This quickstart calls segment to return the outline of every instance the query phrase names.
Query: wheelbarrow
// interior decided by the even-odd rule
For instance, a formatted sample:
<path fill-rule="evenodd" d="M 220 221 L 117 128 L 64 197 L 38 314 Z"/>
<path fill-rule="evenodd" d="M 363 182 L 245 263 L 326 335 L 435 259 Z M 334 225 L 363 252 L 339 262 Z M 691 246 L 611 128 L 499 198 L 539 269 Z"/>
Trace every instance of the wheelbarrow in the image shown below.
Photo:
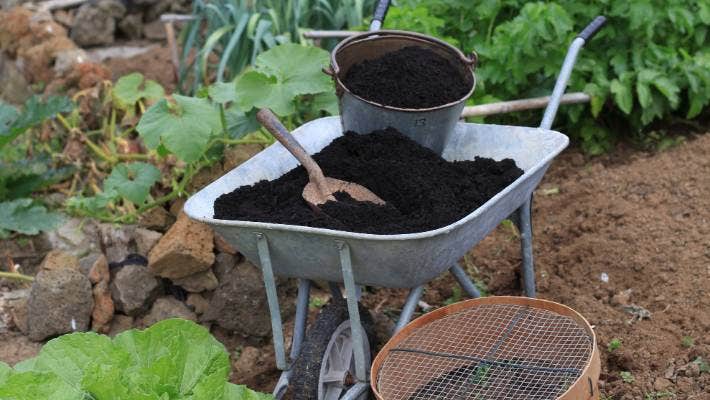
<path fill-rule="evenodd" d="M 211 226 L 228 242 L 262 270 L 271 319 L 277 367 L 283 371 L 274 391 L 275 398 L 281 398 L 289 386 L 293 389 L 293 398 L 322 399 L 360 399 L 369 397 L 368 370 L 370 364 L 369 315 L 359 304 L 360 286 L 410 289 L 395 328 L 395 333 L 411 320 L 426 283 L 448 270 L 470 297 L 480 297 L 479 292 L 458 261 L 507 217 L 512 219 L 520 229 L 524 295 L 535 297 L 535 287 L 532 253 L 531 206 L 532 194 L 552 161 L 568 144 L 568 136 L 550 129 L 579 51 L 604 23 L 604 17 L 598 17 L 571 44 L 539 128 L 458 122 L 447 138 L 440 155 L 447 160 L 471 160 L 478 156 L 496 159 L 511 158 L 525 172 L 522 176 L 474 211 L 450 225 L 426 232 L 389 235 L 363 234 L 330 229 L 247 221 L 214 219 L 213 203 L 218 197 L 239 187 L 277 178 L 298 165 L 292 155 L 279 143 L 275 143 L 189 198 L 184 207 L 187 216 Z M 316 119 L 292 131 L 308 153 L 316 153 L 342 134 L 341 120 L 338 116 Z M 299 279 L 295 320 L 289 356 L 287 357 L 275 276 Z M 329 282 L 334 304 L 325 307 L 306 336 L 306 326 L 311 285 L 314 280 Z M 341 283 L 346 291 L 341 293 Z"/>

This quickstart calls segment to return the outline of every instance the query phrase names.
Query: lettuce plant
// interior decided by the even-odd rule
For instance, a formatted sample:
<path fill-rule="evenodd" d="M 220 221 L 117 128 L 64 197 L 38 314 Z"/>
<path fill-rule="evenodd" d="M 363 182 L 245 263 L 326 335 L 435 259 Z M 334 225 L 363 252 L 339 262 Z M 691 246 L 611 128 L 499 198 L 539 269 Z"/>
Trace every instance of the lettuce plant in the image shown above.
<path fill-rule="evenodd" d="M 62 336 L 47 343 L 37 357 L 18 363 L 13 369 L 0 362 L 0 399 L 9 400 L 218 400 L 267 400 L 273 397 L 227 382 L 230 365 L 227 351 L 206 329 L 192 322 L 178 319 L 170 319 L 158 323 L 143 331 L 130 330 L 117 335 L 114 339 L 94 333 L 75 333 Z"/>

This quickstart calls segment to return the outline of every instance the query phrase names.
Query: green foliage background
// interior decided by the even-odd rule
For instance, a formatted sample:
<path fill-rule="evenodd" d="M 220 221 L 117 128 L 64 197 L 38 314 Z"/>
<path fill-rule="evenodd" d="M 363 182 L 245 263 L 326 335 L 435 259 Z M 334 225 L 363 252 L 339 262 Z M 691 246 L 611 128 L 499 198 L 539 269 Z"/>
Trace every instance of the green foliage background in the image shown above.
<path fill-rule="evenodd" d="M 642 140 L 654 122 L 662 120 L 692 119 L 704 112 L 710 102 L 710 48 L 708 34 L 710 23 L 710 3 L 706 0 L 633 0 L 627 1 L 597 0 L 593 1 L 561 0 L 542 2 L 528 2 L 520 0 L 488 0 L 473 2 L 466 0 L 400 0 L 390 12 L 385 23 L 386 28 L 414 30 L 444 38 L 466 51 L 476 50 L 479 54 L 480 66 L 477 72 L 479 82 L 472 102 L 478 104 L 511 99 L 549 95 L 569 43 L 596 15 L 606 15 L 608 23 L 582 51 L 570 83 L 569 91 L 584 91 L 593 96 L 592 105 L 566 106 L 561 109 L 557 121 L 558 127 L 578 139 L 589 153 L 598 154 L 608 149 L 614 138 L 620 135 Z M 539 123 L 541 112 L 530 112 L 489 119 L 498 122 L 532 125 Z"/>

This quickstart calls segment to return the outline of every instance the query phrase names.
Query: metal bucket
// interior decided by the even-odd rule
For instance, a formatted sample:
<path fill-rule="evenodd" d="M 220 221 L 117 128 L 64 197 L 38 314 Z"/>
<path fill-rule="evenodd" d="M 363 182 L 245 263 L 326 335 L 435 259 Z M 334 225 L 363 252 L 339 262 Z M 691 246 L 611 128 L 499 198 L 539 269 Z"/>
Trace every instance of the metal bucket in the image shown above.
<path fill-rule="evenodd" d="M 390 30 L 381 30 L 355 35 L 341 42 L 331 53 L 331 70 L 325 71 L 334 78 L 339 102 L 343 130 L 361 133 L 367 133 L 389 127 L 393 127 L 422 145 L 441 154 L 461 114 L 467 98 L 472 94 L 475 87 L 475 78 L 474 71 L 477 59 L 475 52 L 468 58 L 459 50 L 443 41 L 429 36 L 411 32 Z M 408 46 L 417 46 L 429 49 L 448 60 L 460 73 L 463 78 L 462 84 L 470 88 L 466 95 L 456 101 L 435 107 L 419 109 L 398 108 L 377 103 L 353 94 L 345 85 L 343 80 L 351 66 L 361 61 L 374 59 Z"/>

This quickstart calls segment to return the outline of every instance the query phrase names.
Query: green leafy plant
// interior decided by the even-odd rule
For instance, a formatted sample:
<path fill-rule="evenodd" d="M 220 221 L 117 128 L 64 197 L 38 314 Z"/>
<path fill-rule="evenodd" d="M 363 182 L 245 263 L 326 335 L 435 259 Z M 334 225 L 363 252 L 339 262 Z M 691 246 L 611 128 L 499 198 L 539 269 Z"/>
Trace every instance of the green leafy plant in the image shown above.
<path fill-rule="evenodd" d="M 21 111 L 10 105 L 0 101 L 0 238 L 9 236 L 13 232 L 30 235 L 55 228 L 63 220 L 59 214 L 48 211 L 44 205 L 28 197 L 33 192 L 55 183 L 71 174 L 71 168 L 50 168 L 51 162 L 48 156 L 40 155 L 34 158 L 27 158 L 23 150 L 31 149 L 33 145 L 31 138 L 21 145 L 7 146 L 18 141 L 20 136 L 63 112 L 69 112 L 72 107 L 70 100 L 65 97 L 52 96 L 44 100 L 32 95 L 26 102 Z"/>
<path fill-rule="evenodd" d="M 710 6 L 705 2 L 681 0 L 670 3 L 656 0 L 647 0 L 582 2 L 578 0 L 561 0 L 541 2 L 527 2 L 519 0 L 486 1 L 474 3 L 464 0 L 439 1 L 431 0 L 403 0 L 399 5 L 414 10 L 424 7 L 432 17 L 444 19 L 447 23 L 435 29 L 438 36 L 455 38 L 465 51 L 475 50 L 479 53 L 478 84 L 472 101 L 478 104 L 503 100 L 549 95 L 569 44 L 576 34 L 597 15 L 607 15 L 608 23 L 581 53 L 570 83 L 569 91 L 584 91 L 592 96 L 591 106 L 568 106 L 561 108 L 557 123 L 560 128 L 579 139 L 584 149 L 595 155 L 608 150 L 618 135 L 634 138 L 645 137 L 656 122 L 667 121 L 686 124 L 687 119 L 697 118 L 710 103 L 710 49 L 706 44 L 710 26 Z M 539 123 L 541 112 L 523 112 L 512 115 L 486 118 L 493 122 L 532 125 Z"/>
<path fill-rule="evenodd" d="M 322 49 L 294 44 L 284 44 L 258 56 L 253 70 L 247 72 L 236 79 L 237 104 L 245 112 L 255 108 L 269 107 L 277 114 L 284 116 L 293 114 L 296 110 L 295 101 L 302 95 L 313 95 L 328 96 L 329 102 L 320 100 L 321 108 L 337 114 L 337 100 L 333 92 L 333 86 L 330 78 L 320 70 L 329 64 L 329 54 Z"/>
<path fill-rule="evenodd" d="M 635 377 L 633 376 L 631 372 L 627 371 L 620 371 L 619 374 L 623 382 L 628 383 L 632 383 L 635 381 Z"/>
<path fill-rule="evenodd" d="M 694 346 L 694 339 L 690 336 L 683 336 L 681 340 L 681 343 L 682 347 L 686 348 L 690 348 Z"/>
<path fill-rule="evenodd" d="M 369 14 L 373 8 L 374 0 L 298 0 L 286 1 L 264 0 L 198 0 L 193 2 L 193 21 L 188 24 L 181 33 L 183 45 L 178 86 L 183 93 L 196 93 L 200 87 L 208 85 L 214 74 L 217 81 L 226 81 L 234 79 L 250 65 L 255 63 L 259 54 L 278 45 L 290 42 L 306 44 L 301 34 L 305 28 L 338 30 L 362 26 L 365 14 Z M 217 55 L 217 62 L 211 62 L 212 55 Z M 198 57 L 191 57 L 196 52 Z"/>
<path fill-rule="evenodd" d="M 265 400 L 273 397 L 227 382 L 230 367 L 228 355 L 225 349 L 205 328 L 186 320 L 173 319 L 160 322 L 143 331 L 132 330 L 121 333 L 113 339 L 93 333 L 76 333 L 63 336 L 48 342 L 37 357 L 20 363 L 11 368 L 0 362 L 0 398 L 11 400 L 51 399 L 56 400 L 118 400 L 163 399 L 208 400 Z"/>
<path fill-rule="evenodd" d="M 693 363 L 695 363 L 700 366 L 699 367 L 701 373 L 706 373 L 710 372 L 710 366 L 702 357 L 698 356 L 694 361 L 693 359 Z"/>
<path fill-rule="evenodd" d="M 669 391 L 655 391 L 650 393 L 645 394 L 644 399 L 645 400 L 651 400 L 664 399 L 676 397 L 674 393 Z"/>
<path fill-rule="evenodd" d="M 621 348 L 622 343 L 620 339 L 616 338 L 615 338 L 611 340 L 608 345 L 608 351 L 611 352 L 618 350 L 620 348 Z"/>

